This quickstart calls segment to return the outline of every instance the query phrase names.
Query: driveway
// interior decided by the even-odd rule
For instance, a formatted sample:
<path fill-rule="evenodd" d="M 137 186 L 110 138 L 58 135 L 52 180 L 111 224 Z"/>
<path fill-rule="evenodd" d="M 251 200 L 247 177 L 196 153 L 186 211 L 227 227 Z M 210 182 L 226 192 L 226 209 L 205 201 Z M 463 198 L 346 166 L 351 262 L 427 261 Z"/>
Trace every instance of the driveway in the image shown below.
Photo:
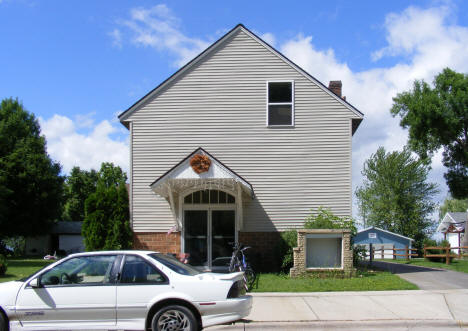
<path fill-rule="evenodd" d="M 408 281 L 417 285 L 422 290 L 435 290 L 458 289 L 468 289 L 468 273 L 459 272 L 441 269 L 435 269 L 424 267 L 404 264 L 378 261 L 374 261 L 372 265 L 380 269 L 389 271 Z"/>

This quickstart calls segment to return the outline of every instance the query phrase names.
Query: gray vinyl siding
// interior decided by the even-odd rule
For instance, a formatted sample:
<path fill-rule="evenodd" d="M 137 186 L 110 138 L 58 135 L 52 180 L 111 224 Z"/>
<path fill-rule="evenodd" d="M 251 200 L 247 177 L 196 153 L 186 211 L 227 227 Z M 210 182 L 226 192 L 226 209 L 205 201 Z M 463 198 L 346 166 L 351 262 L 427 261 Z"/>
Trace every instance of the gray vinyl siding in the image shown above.
<path fill-rule="evenodd" d="M 292 67 L 244 32 L 240 31 L 202 61 L 172 83 L 155 97 L 129 116 L 128 121 L 132 122 L 131 156 L 132 164 L 132 213 L 134 232 L 167 231 L 175 224 L 168 202 L 151 191 L 149 185 L 199 146 L 203 148 L 252 184 L 256 199 L 244 201 L 244 231 L 272 231 L 301 226 L 310 210 L 323 206 L 329 207 L 339 215 L 351 216 L 351 121 L 356 115 Z M 266 81 L 283 80 L 294 80 L 295 90 L 295 128 L 266 128 Z"/>

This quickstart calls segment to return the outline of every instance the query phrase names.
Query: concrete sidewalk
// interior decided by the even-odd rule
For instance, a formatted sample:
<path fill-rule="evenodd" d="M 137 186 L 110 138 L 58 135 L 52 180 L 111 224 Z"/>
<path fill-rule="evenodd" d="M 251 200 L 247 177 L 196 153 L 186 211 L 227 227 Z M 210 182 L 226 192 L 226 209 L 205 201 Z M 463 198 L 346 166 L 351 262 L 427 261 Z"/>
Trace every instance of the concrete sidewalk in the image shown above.
<path fill-rule="evenodd" d="M 242 322 L 238 322 L 234 325 L 216 326 L 207 330 L 237 330 L 241 329 L 258 330 L 279 329 L 284 330 L 331 329 L 362 330 L 382 330 L 386 329 L 399 330 L 435 330 L 458 329 L 468 330 L 468 289 L 458 289 L 456 290 L 379 291 L 365 292 L 336 292 L 314 293 L 253 293 L 253 308 L 251 314 Z"/>

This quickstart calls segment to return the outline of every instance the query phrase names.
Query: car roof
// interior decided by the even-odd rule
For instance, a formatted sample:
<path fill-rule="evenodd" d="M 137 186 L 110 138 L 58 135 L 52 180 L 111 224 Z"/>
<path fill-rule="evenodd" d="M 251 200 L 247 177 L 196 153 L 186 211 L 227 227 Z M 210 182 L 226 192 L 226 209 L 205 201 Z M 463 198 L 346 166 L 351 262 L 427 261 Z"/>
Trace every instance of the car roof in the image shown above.
<path fill-rule="evenodd" d="M 158 253 L 158 252 L 147 250 L 111 250 L 109 251 L 98 251 L 84 252 L 72 254 L 71 254 L 66 257 L 85 256 L 101 255 L 120 254 L 131 254 L 146 255 L 154 253 Z"/>

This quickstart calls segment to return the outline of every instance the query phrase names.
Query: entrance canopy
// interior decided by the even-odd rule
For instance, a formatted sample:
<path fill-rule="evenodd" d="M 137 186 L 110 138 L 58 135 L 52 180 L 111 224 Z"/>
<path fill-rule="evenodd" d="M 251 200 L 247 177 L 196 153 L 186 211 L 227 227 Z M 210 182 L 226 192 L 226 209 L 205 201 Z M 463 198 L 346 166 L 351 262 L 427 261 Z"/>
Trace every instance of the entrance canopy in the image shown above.
<path fill-rule="evenodd" d="M 178 194 L 191 189 L 225 189 L 236 193 L 238 184 L 244 192 L 253 197 L 254 193 L 252 185 L 245 180 L 240 176 L 223 164 L 210 154 L 200 147 L 190 154 L 180 162 L 150 185 L 153 191 L 157 194 L 165 198 L 170 198 L 171 193 Z M 203 156 L 209 165 L 205 166 L 206 169 L 200 169 L 194 168 L 194 162 L 193 158 L 198 155 Z M 199 174 L 196 172 L 202 170 Z"/>
<path fill-rule="evenodd" d="M 168 200 L 170 203 L 173 214 L 177 221 L 178 228 L 181 228 L 181 222 L 179 213 L 177 207 L 179 198 L 186 193 L 197 190 L 220 190 L 229 192 L 235 195 L 237 207 L 242 208 L 242 194 L 246 195 L 253 199 L 254 193 L 252 185 L 236 173 L 200 147 L 194 151 L 159 178 L 153 182 L 150 186 L 155 193 Z M 238 222 L 239 228 L 241 227 L 240 212 Z"/>

